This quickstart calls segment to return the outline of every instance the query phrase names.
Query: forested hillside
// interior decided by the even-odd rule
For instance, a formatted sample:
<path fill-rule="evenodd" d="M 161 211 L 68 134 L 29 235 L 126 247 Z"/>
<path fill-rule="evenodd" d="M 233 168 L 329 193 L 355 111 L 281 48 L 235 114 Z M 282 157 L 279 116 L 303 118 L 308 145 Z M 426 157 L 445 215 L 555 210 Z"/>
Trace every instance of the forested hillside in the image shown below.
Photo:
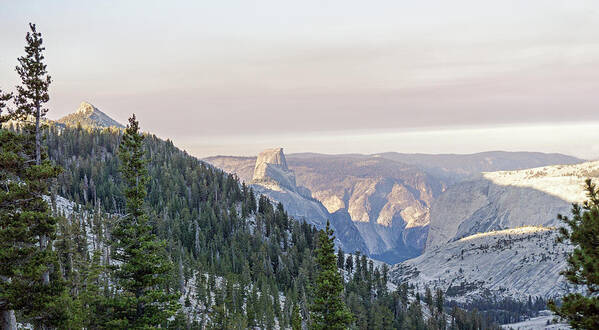
<path fill-rule="evenodd" d="M 148 162 L 149 183 L 146 204 L 154 231 L 159 237 L 167 240 L 168 257 L 175 265 L 165 290 L 182 294 L 182 309 L 168 326 L 176 328 L 244 328 L 254 326 L 262 328 L 291 327 L 294 319 L 301 321 L 305 327 L 309 324 L 315 277 L 318 272 L 314 257 L 317 233 L 314 227 L 290 219 L 281 205 L 273 205 L 266 198 L 257 196 L 235 177 L 202 162 L 175 147 L 172 142 L 162 140 L 152 135 L 146 135 L 144 146 Z M 101 273 L 94 276 L 108 279 L 100 284 L 95 294 L 102 295 L 109 289 L 109 253 L 100 250 L 111 248 L 111 229 L 125 209 L 117 151 L 122 135 L 122 130 L 111 128 L 106 129 L 50 126 L 46 140 L 50 158 L 65 169 L 57 179 L 54 192 L 74 202 L 76 211 L 60 222 L 58 239 L 55 244 L 64 265 L 62 274 L 73 283 L 71 289 L 76 296 L 93 269 Z M 413 290 L 404 285 L 390 291 L 387 281 L 387 267 L 376 267 L 364 256 L 357 255 L 346 258 L 339 255 L 339 265 L 344 271 L 345 300 L 353 315 L 352 324 L 360 329 L 403 328 L 441 328 L 453 325 L 459 329 L 474 323 L 486 324 L 481 318 L 455 309 L 450 315 L 431 308 L 430 314 L 414 296 Z M 95 312 L 80 316 L 80 324 L 90 326 L 102 324 L 102 313 Z M 80 243 L 91 237 L 92 244 Z M 97 307 L 84 301 L 88 309 Z M 83 218 L 90 224 L 86 231 Z"/>

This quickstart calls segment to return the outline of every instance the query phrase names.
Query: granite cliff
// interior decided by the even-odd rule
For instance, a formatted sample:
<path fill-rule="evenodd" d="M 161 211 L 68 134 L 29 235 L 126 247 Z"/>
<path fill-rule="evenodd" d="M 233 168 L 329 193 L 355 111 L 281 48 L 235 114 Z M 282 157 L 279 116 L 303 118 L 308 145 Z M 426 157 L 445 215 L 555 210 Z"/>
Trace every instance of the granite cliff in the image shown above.
<path fill-rule="evenodd" d="M 289 214 L 297 220 L 303 220 L 314 225 L 319 228 L 324 228 L 328 219 L 333 227 L 340 246 L 347 252 L 360 251 L 368 254 L 368 248 L 358 230 L 348 214 L 339 212 L 332 214 L 317 200 L 313 198 L 309 189 L 297 185 L 294 172 L 288 168 L 286 159 L 282 148 L 266 149 L 256 159 L 251 184 L 257 193 L 265 195 L 274 201 L 282 203 Z"/>

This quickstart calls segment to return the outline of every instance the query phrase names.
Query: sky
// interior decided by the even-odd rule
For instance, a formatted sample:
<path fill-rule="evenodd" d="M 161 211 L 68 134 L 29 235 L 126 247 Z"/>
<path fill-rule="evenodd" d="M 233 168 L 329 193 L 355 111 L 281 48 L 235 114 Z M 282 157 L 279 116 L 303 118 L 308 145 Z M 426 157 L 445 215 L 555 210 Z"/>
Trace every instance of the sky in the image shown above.
<path fill-rule="evenodd" d="M 47 67 L 53 77 L 49 117 L 55 119 L 76 110 L 81 101 L 86 100 L 123 124 L 134 111 L 143 129 L 174 141 L 179 146 L 200 157 L 218 154 L 252 155 L 267 147 L 283 146 L 287 152 L 362 153 L 388 152 L 467 153 L 490 150 L 522 150 L 566 153 L 588 159 L 599 159 L 599 3 L 595 1 L 530 0 L 526 1 L 352 1 L 287 1 L 283 0 L 195 1 L 0 1 L 0 88 L 9 89 L 19 82 L 14 69 L 17 57 L 22 54 L 28 22 L 35 22 L 45 38 Z"/>

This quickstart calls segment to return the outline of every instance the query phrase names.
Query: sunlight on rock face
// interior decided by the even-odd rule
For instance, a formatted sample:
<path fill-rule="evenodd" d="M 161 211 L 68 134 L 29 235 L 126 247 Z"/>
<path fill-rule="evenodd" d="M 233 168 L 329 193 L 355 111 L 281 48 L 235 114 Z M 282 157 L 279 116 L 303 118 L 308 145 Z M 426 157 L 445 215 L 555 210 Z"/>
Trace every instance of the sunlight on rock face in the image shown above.
<path fill-rule="evenodd" d="M 515 171 L 504 171 L 483 173 L 483 176 L 495 184 L 503 186 L 513 186 L 530 188 L 544 192 L 548 194 L 562 199 L 571 203 L 579 203 L 586 199 L 586 192 L 584 189 L 584 180 L 589 177 L 599 177 L 599 160 L 592 162 L 586 162 L 581 164 L 556 166 L 548 166 Z"/>

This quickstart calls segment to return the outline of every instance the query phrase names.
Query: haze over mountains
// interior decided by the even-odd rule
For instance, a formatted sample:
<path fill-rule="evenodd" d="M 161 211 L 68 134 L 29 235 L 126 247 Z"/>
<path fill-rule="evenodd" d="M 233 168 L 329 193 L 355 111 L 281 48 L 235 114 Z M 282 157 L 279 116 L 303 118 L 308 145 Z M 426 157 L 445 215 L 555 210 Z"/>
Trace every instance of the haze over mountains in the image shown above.
<path fill-rule="evenodd" d="M 564 256 L 572 247 L 554 242 L 559 213 L 568 214 L 571 202 L 581 202 L 585 197 L 582 184 L 586 177 L 599 178 L 599 162 L 587 162 L 567 155 L 530 152 L 488 152 L 466 155 L 451 154 L 439 155 L 393 153 L 333 155 L 308 153 L 285 155 L 282 148 L 267 149 L 256 157 L 215 156 L 204 159 L 209 163 L 237 176 L 248 184 L 259 194 L 263 194 L 275 202 L 281 202 L 290 216 L 322 228 L 329 219 L 337 235 L 337 244 L 347 252 L 360 251 L 373 258 L 395 264 L 390 273 L 392 281 L 398 284 L 407 281 L 420 287 L 431 286 L 443 288 L 451 299 L 464 302 L 481 299 L 490 294 L 496 297 L 524 299 L 529 295 L 545 298 L 555 297 L 569 289 L 558 271 L 564 266 Z M 105 127 L 118 124 L 91 104 L 83 103 L 78 111 L 58 121 L 70 125 Z"/>

